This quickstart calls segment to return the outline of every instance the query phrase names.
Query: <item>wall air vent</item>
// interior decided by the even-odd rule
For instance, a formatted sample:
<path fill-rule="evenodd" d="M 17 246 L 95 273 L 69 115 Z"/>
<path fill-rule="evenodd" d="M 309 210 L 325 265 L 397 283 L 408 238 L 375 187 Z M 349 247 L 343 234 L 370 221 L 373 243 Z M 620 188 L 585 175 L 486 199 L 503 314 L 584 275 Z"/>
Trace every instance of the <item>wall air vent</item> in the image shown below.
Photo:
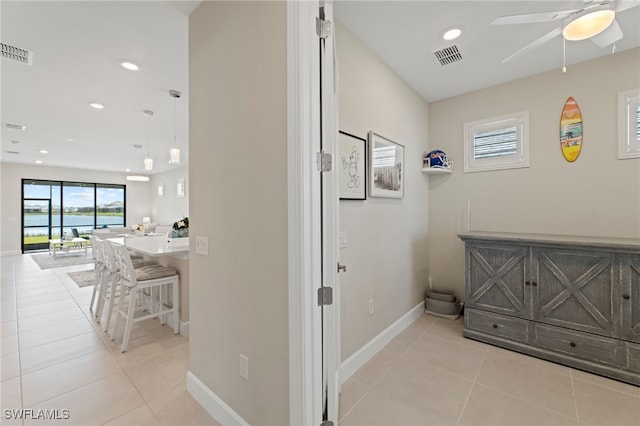
<path fill-rule="evenodd" d="M 9 129 L 15 130 L 24 131 L 26 130 L 26 126 L 12 123 L 5 123 L 7 122 L 3 123 L 3 126 Z"/>
<path fill-rule="evenodd" d="M 28 65 L 32 65 L 34 52 L 4 43 L 0 43 L 0 53 L 1 57 L 7 59 L 12 60 Z"/>
<path fill-rule="evenodd" d="M 462 55 L 459 49 L 456 45 L 453 45 L 433 52 L 439 62 L 443 66 L 445 66 L 462 60 Z"/>
<path fill-rule="evenodd" d="M 12 154 L 16 155 L 20 153 L 16 151 L 6 150 L 5 152 L 8 154 Z"/>

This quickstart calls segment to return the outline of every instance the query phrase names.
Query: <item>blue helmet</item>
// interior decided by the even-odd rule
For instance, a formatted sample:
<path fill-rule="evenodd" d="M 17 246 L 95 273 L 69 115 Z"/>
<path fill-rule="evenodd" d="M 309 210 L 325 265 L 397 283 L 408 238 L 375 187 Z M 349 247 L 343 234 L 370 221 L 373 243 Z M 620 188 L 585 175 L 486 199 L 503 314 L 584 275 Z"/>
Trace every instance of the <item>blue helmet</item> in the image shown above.
<path fill-rule="evenodd" d="M 424 166 L 434 168 L 451 168 L 452 164 L 449 160 L 446 153 L 441 150 L 433 150 L 425 155 L 424 160 Z"/>

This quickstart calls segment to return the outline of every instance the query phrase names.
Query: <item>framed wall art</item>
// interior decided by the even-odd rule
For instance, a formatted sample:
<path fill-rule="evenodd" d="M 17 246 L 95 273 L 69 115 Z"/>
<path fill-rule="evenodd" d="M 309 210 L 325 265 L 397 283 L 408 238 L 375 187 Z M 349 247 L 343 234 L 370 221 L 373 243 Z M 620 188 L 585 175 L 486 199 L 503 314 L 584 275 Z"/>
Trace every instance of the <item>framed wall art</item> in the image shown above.
<path fill-rule="evenodd" d="M 373 197 L 379 197 L 402 198 L 404 193 L 404 146 L 396 143 L 371 131 L 368 133 L 370 158 L 369 177 L 370 195 Z"/>
<path fill-rule="evenodd" d="M 164 183 L 162 182 L 158 184 L 157 189 L 157 194 L 158 198 L 164 198 Z"/>
<path fill-rule="evenodd" d="M 183 178 L 179 178 L 178 180 L 177 178 L 176 195 L 178 197 L 184 197 L 186 188 L 185 187 L 185 179 Z"/>
<path fill-rule="evenodd" d="M 339 170 L 339 196 L 341 200 L 366 200 L 366 140 L 342 131 L 340 131 L 338 140 L 339 148 L 339 155 L 337 167 Z"/>

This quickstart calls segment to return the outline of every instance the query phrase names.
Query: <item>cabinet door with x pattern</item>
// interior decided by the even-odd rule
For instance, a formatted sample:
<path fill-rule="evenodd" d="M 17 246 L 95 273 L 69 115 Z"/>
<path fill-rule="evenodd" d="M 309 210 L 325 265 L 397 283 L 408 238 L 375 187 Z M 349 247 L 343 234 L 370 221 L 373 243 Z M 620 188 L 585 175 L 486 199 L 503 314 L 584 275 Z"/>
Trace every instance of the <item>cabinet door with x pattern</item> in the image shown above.
<path fill-rule="evenodd" d="M 615 253 L 569 249 L 554 247 L 533 247 L 532 252 L 532 277 L 529 282 L 532 294 L 533 310 L 533 319 L 540 322 L 593 333 L 605 336 L 616 336 L 615 324 L 619 322 L 616 316 L 620 315 L 614 308 L 619 291 L 616 286 L 618 270 Z"/>
<path fill-rule="evenodd" d="M 529 250 L 528 246 L 504 245 L 492 243 L 466 243 L 466 250 L 466 306 L 474 308 L 488 310 L 522 318 L 529 318 L 530 314 L 529 292 L 525 291 L 525 280 L 528 275 L 529 263 Z"/>

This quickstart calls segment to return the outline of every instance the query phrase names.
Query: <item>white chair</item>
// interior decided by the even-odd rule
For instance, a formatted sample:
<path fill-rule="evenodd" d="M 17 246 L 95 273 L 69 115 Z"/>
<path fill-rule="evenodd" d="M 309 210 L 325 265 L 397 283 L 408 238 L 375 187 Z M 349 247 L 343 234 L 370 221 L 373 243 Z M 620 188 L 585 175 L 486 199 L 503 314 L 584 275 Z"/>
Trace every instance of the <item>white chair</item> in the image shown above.
<path fill-rule="evenodd" d="M 102 274 L 104 273 L 104 264 L 102 260 L 101 248 L 102 240 L 91 235 L 89 238 L 91 242 L 92 252 L 92 256 L 94 260 L 94 268 L 95 274 L 93 290 L 90 305 L 90 311 L 93 312 L 94 307 L 94 303 L 96 303 L 96 297 L 99 291 L 102 278 Z"/>
<path fill-rule="evenodd" d="M 179 274 L 173 269 L 156 264 L 145 266 L 135 269 L 126 247 L 122 246 L 113 246 L 120 271 L 120 291 L 113 336 L 116 340 L 119 336 L 120 320 L 124 318 L 125 322 L 121 346 L 121 352 L 125 352 L 127 349 L 133 323 L 152 318 L 159 317 L 161 324 L 166 323 L 167 314 L 171 314 L 173 325 L 174 334 L 179 334 Z M 170 293 L 172 297 L 170 305 L 168 298 Z"/>

